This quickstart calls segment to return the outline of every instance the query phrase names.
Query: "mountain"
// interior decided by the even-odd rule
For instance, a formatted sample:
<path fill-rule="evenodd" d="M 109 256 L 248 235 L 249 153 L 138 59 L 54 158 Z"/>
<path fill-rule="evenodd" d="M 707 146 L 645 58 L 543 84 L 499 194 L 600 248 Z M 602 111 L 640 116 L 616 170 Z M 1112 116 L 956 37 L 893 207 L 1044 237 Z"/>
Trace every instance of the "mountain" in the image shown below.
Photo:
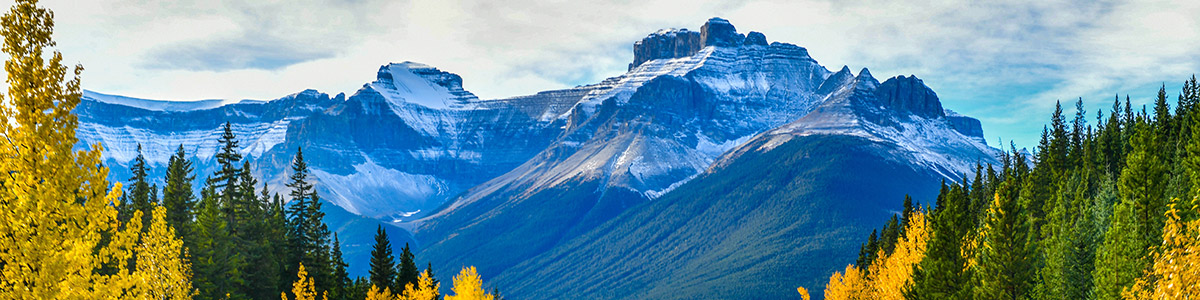
<path fill-rule="evenodd" d="M 625 293 L 657 293 L 665 298 L 699 296 L 705 293 L 669 295 L 670 284 L 684 284 L 722 295 L 737 295 L 723 275 L 751 267 L 767 283 L 787 288 L 812 277 L 782 276 L 786 266 L 808 266 L 791 272 L 819 277 L 850 259 L 840 256 L 898 207 L 904 193 L 930 197 L 942 179 L 956 180 L 973 171 L 976 162 L 995 162 L 995 151 L 987 146 L 978 120 L 944 109 L 936 94 L 915 76 L 897 76 L 880 83 L 865 69 L 854 75 L 846 66 L 834 73 L 816 62 L 803 47 L 769 40 L 760 32 L 739 33 L 729 21 L 713 17 L 697 31 L 664 28 L 635 43 L 629 72 L 594 84 L 503 99 L 481 99 L 463 88 L 461 76 L 415 62 L 389 63 L 376 70 L 376 78 L 348 96 L 308 90 L 273 100 L 162 101 L 85 92 L 78 114 L 80 146 L 102 143 L 111 181 L 124 181 L 139 142 L 151 168 L 151 177 L 161 181 L 167 159 L 180 144 L 192 156 L 199 179 L 215 171 L 216 141 L 223 123 L 230 122 L 255 175 L 273 191 L 282 192 L 294 151 L 303 148 L 321 197 L 329 202 L 326 222 L 340 233 L 352 274 L 365 274 L 364 258 L 375 226 L 387 224 L 394 244 L 413 243 L 419 258 L 447 271 L 470 264 L 518 297 L 620 298 Z M 723 251 L 746 245 L 765 247 L 755 259 L 722 259 L 728 252 L 676 252 L 686 248 L 719 246 Z M 620 263 L 614 254 L 658 253 L 640 260 L 644 264 Z M 695 268 L 683 264 L 713 266 L 703 278 L 678 276 Z M 578 284 L 608 287 L 611 291 L 590 290 Z M 571 277 L 575 269 L 598 273 Z M 554 285 L 542 290 L 532 283 Z M 818 257 L 823 263 L 801 263 Z"/>
<path fill-rule="evenodd" d="M 629 236 L 655 236 L 641 231 L 613 233 L 618 228 L 701 236 L 722 230 L 705 225 L 692 229 L 672 220 L 675 199 L 717 201 L 705 188 L 722 182 L 721 191 L 737 190 L 728 177 L 750 180 L 790 180 L 747 175 L 747 170 L 762 171 L 764 167 L 796 168 L 788 173 L 820 178 L 796 178 L 804 184 L 776 186 L 740 195 L 736 200 L 754 203 L 777 200 L 782 203 L 764 223 L 796 219 L 789 216 L 828 206 L 772 198 L 777 194 L 862 204 L 865 211 L 838 211 L 804 223 L 792 223 L 810 234 L 815 223 L 832 223 L 831 215 L 854 223 L 848 227 L 823 226 L 819 234 L 842 243 L 825 245 L 826 254 L 854 252 L 851 240 L 858 240 L 899 206 L 904 194 L 933 195 L 941 179 L 956 180 L 973 171 L 976 162 L 995 163 L 995 151 L 983 143 L 982 131 L 971 118 L 945 112 L 935 93 L 916 77 L 899 76 L 880 83 L 865 69 L 855 76 L 847 67 L 832 73 L 817 63 L 803 47 L 777 42 L 768 44 L 761 33 L 738 34 L 728 21 L 713 18 L 698 33 L 684 29 L 659 31 L 634 44 L 635 58 L 628 73 L 607 80 L 565 114 L 565 131 L 541 153 L 509 172 L 466 191 L 436 213 L 411 223 L 423 247 L 418 256 L 441 266 L 475 265 L 485 277 L 496 276 L 500 286 L 513 288 L 512 295 L 557 298 L 607 298 L 643 294 L 658 286 L 666 299 L 675 285 L 653 280 L 631 287 L 621 274 L 665 274 L 666 263 L 712 265 L 710 261 L 691 261 L 670 255 L 647 264 L 625 264 L 603 260 L 628 251 L 643 250 L 657 242 L 665 249 L 684 247 L 690 238 L 675 240 L 629 240 Z M 721 171 L 747 153 L 780 159 L 799 154 L 816 161 L 798 161 L 793 165 L 769 165 L 758 159 L 746 158 L 754 168 L 705 173 L 711 167 Z M 848 189 L 862 180 L 877 181 L 887 187 L 877 191 Z M 604 278 L 593 282 L 568 276 L 570 269 Z M 711 272 L 729 272 L 746 266 L 729 262 L 712 268 Z M 807 151 L 831 141 L 846 151 Z M 800 137 L 805 141 L 782 152 L 772 150 Z M 850 260 L 842 259 L 821 266 L 820 275 Z M 836 175 L 875 169 L 900 171 L 874 171 L 847 179 Z M 732 243 L 748 243 L 762 237 L 737 235 Z M 737 224 L 723 224 L 721 229 L 739 233 Z M 596 294 L 606 284 L 611 284 L 613 294 Z M 876 154 L 855 149 L 874 145 Z M 794 252 L 790 257 L 803 257 L 814 252 Z M 709 184 L 689 184 L 698 176 Z M 646 219 L 652 217 L 668 218 L 661 223 Z M 714 219 L 696 216 L 706 224 Z M 778 265 L 769 272 L 782 272 Z"/>
<path fill-rule="evenodd" d="M 863 236 L 897 211 L 905 194 L 932 202 L 943 179 L 960 179 L 966 166 L 994 162 L 993 151 L 974 138 L 953 129 L 953 122 L 945 116 L 936 97 L 918 78 L 898 76 L 880 84 L 865 70 L 853 78 L 845 68 L 826 81 L 832 85 L 822 104 L 800 119 L 760 134 L 727 153 L 697 178 L 652 201 L 630 208 L 608 221 L 499 273 L 493 283 L 520 297 L 559 299 L 794 299 L 796 286 L 809 287 L 818 298 L 828 275 L 854 261 Z"/>

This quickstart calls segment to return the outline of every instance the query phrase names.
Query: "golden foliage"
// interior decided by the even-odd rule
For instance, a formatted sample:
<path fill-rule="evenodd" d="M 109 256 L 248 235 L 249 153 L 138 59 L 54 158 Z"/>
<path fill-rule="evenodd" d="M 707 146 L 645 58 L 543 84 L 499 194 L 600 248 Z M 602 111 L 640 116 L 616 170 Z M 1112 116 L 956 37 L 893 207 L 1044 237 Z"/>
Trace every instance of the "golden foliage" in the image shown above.
<path fill-rule="evenodd" d="M 1167 213 L 1167 220 L 1163 229 L 1163 242 L 1159 249 L 1152 253 L 1153 265 L 1143 276 L 1137 279 L 1133 286 L 1127 289 L 1122 293 L 1125 299 L 1195 299 L 1200 298 L 1200 219 L 1187 222 L 1180 220 L 1177 209 L 1173 206 Z"/>
<path fill-rule="evenodd" d="M 811 298 L 809 293 L 807 289 L 803 287 L 798 287 L 797 290 L 800 295 L 802 300 L 810 300 Z"/>
<path fill-rule="evenodd" d="M 482 287 L 482 281 L 477 272 L 475 267 L 471 266 L 462 269 L 460 273 L 453 278 L 453 285 L 452 289 L 453 295 L 446 295 L 445 300 L 493 300 L 494 296 L 486 292 Z"/>
<path fill-rule="evenodd" d="M 130 224 L 119 224 L 115 207 L 121 190 L 119 182 L 110 189 L 106 179 L 108 170 L 100 164 L 101 146 L 95 143 L 88 151 L 75 151 L 77 119 L 71 111 L 79 104 L 81 66 L 75 66 L 69 76 L 61 54 L 54 50 L 48 59 L 44 54 L 53 45 L 53 12 L 37 5 L 37 0 L 18 0 L 0 20 L 0 33 L 4 38 L 3 50 L 9 57 L 4 66 L 7 73 L 8 91 L 0 101 L 0 199 L 0 267 L 0 299 L 112 299 L 171 295 L 174 299 L 189 298 L 189 285 L 185 266 L 167 261 L 156 261 L 155 255 L 177 250 L 178 240 L 162 228 L 147 237 L 147 243 L 138 244 L 142 212 L 137 212 Z M 151 256 L 134 258 L 135 247 L 147 252 Z M 145 268 L 131 269 L 130 262 L 144 262 Z M 159 282 L 154 276 L 165 276 L 173 278 L 170 282 Z"/>
<path fill-rule="evenodd" d="M 156 206 L 153 211 L 149 230 L 142 238 L 138 248 L 135 277 L 138 281 L 134 291 L 138 298 L 145 299 L 191 299 L 195 292 L 192 288 L 190 267 L 185 255 L 182 241 L 176 237 L 173 229 L 167 225 L 165 219 L 166 209 L 161 206 Z"/>
<path fill-rule="evenodd" d="M 390 289 L 386 287 L 381 291 L 378 286 L 372 285 L 367 294 L 365 300 L 393 300 L 399 298 L 391 293 Z"/>
<path fill-rule="evenodd" d="M 316 300 L 316 294 L 314 280 L 308 277 L 308 274 L 301 262 L 297 275 L 298 279 L 293 284 L 292 293 L 296 300 Z M 286 293 L 281 293 L 282 300 L 288 300 Z"/>
<path fill-rule="evenodd" d="M 403 300 L 437 300 L 440 283 L 435 283 L 429 270 L 427 270 L 419 276 L 417 284 L 409 283 L 407 284 L 403 293 Z"/>
<path fill-rule="evenodd" d="M 861 271 L 853 265 L 847 265 L 843 273 L 839 272 L 833 273 L 824 291 L 826 300 L 850 300 L 865 299 L 866 294 L 867 283 Z"/>
<path fill-rule="evenodd" d="M 930 233 L 924 212 L 914 212 L 904 231 L 905 235 L 901 237 L 892 253 L 886 256 L 881 256 L 871 264 L 869 278 L 871 299 L 903 299 L 902 293 L 905 286 L 909 284 L 912 279 L 913 267 L 925 258 L 927 243 L 930 239 Z"/>
<path fill-rule="evenodd" d="M 899 239 L 893 252 L 887 255 L 881 255 L 871 264 L 869 274 L 865 274 L 858 268 L 849 264 L 843 272 L 836 272 L 832 275 L 825 289 L 825 297 L 830 300 L 851 299 L 903 299 L 902 293 L 906 285 L 911 284 L 913 267 L 925 257 L 927 243 L 931 237 L 925 214 L 919 211 L 913 213 L 912 218 L 906 226 L 904 235 Z M 806 294 L 806 290 L 798 288 L 802 295 Z"/>

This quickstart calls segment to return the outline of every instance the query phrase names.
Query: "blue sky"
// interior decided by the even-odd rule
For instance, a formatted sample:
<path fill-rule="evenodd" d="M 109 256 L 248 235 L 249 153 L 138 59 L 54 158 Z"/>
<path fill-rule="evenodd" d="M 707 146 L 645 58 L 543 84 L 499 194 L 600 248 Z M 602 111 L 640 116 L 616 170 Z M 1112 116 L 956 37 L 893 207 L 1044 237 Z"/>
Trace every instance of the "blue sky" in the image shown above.
<path fill-rule="evenodd" d="M 56 40 L 67 61 L 85 65 L 83 84 L 86 89 L 141 98 L 187 100 L 221 98 L 272 99 L 311 87 L 328 93 L 351 92 L 373 79 L 377 67 L 388 62 L 417 61 L 462 75 L 465 87 L 484 98 L 500 98 L 595 82 L 623 73 L 632 57 L 632 43 L 657 29 L 670 27 L 696 29 L 710 16 L 728 18 L 741 32 L 760 31 L 769 39 L 807 47 L 814 58 L 833 71 L 847 64 L 853 71 L 867 66 L 879 78 L 915 74 L 937 91 L 945 107 L 981 119 L 989 142 L 1014 140 L 1020 146 L 1033 146 L 1057 99 L 1070 104 L 1082 96 L 1092 123 L 1096 108 L 1109 108 L 1114 95 L 1130 95 L 1136 104 L 1147 103 L 1163 83 L 1174 98 L 1182 81 L 1200 68 L 1200 1 L 833 1 L 811 0 L 752 1 L 590 1 L 466 1 L 314 0 L 281 1 L 201 0 L 42 0 L 42 4 L 57 12 Z"/>

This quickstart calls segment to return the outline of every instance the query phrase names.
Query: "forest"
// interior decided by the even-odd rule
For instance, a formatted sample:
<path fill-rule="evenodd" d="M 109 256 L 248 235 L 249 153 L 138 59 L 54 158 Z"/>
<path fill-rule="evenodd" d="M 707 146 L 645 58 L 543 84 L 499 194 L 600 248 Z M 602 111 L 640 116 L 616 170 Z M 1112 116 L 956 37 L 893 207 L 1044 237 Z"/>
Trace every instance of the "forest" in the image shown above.
<path fill-rule="evenodd" d="M 198 196 L 192 186 L 197 177 L 182 147 L 169 160 L 163 188 L 148 183 L 146 162 L 140 151 L 131 168 L 133 175 L 126 184 L 107 182 L 108 169 L 101 162 L 102 145 L 87 145 L 90 150 L 76 150 L 78 118 L 71 111 L 80 103 L 82 65 L 64 66 L 62 53 L 53 50 L 54 14 L 33 0 L 19 0 L 0 20 L 8 88 L 0 108 L 0 168 L 6 176 L 0 177 L 0 299 L 304 299 L 398 299 L 425 300 L 442 299 L 441 284 L 433 276 L 432 264 L 420 271 L 407 244 L 401 250 L 398 265 L 383 228 L 378 229 L 368 277 L 349 279 L 336 234 L 325 225 L 320 202 L 300 148 L 296 150 L 289 176 L 287 199 L 259 184 L 239 151 L 239 143 L 227 122 L 217 144 L 222 146 L 215 157 L 220 169 L 204 178 Z M 502 299 L 497 291 L 487 293 L 475 267 L 465 267 L 453 279 L 451 291 L 444 299 Z"/>
<path fill-rule="evenodd" d="M 1194 299 L 1200 296 L 1200 86 L 1194 76 L 1185 81 L 1172 109 L 1165 86 L 1160 88 L 1150 107 L 1133 108 L 1129 96 L 1115 98 L 1109 111 L 1097 110 L 1091 119 L 1080 98 L 1070 121 L 1058 103 L 1034 153 L 1019 152 L 1013 144 L 1001 155 L 1001 166 L 978 166 L 971 182 L 943 183 L 933 207 L 922 207 L 905 198 L 902 214 L 893 217 L 863 244 L 857 261 L 831 276 L 823 291 L 826 299 Z M 798 291 L 807 300 L 809 289 L 799 286 Z"/>

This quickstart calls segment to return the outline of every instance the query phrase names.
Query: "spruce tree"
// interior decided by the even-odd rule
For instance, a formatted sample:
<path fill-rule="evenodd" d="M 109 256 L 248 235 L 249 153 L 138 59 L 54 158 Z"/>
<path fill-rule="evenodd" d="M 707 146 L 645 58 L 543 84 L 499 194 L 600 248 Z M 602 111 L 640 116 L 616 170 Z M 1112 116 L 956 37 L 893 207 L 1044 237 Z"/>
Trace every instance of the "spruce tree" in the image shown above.
<path fill-rule="evenodd" d="M 972 217 L 968 211 L 969 200 L 963 188 L 957 185 L 949 188 L 944 184 L 939 194 L 931 225 L 933 236 L 927 245 L 926 256 L 918 265 L 913 274 L 913 283 L 904 294 L 906 299 L 969 299 L 971 294 L 970 277 L 967 269 L 968 263 L 967 258 L 962 255 L 963 243 L 968 233 L 972 230 Z"/>
<path fill-rule="evenodd" d="M 223 131 L 217 142 L 221 145 L 221 149 L 214 156 L 218 165 L 218 169 L 209 181 L 215 188 L 222 201 L 229 201 L 236 193 L 237 180 L 241 174 L 241 170 L 237 167 L 236 163 L 242 160 L 242 156 L 238 151 L 239 143 L 231 128 L 231 122 L 226 122 L 222 128 Z"/>
<path fill-rule="evenodd" d="M 303 157 L 302 149 L 298 149 L 297 153 L 293 161 L 291 180 L 287 185 L 292 190 L 290 194 L 292 198 L 288 213 L 288 228 L 290 251 L 295 263 L 288 264 L 290 268 L 301 263 L 309 267 L 309 272 L 316 282 L 318 290 L 328 291 L 332 287 L 333 269 L 330 251 L 331 238 L 329 229 L 323 221 L 324 213 L 321 209 L 322 204 L 312 184 L 308 182 L 309 171 Z M 295 269 L 289 269 L 288 274 L 294 273 Z"/>
<path fill-rule="evenodd" d="M 395 286 L 402 289 L 409 284 L 418 284 L 417 280 L 420 276 L 419 269 L 416 267 L 413 254 L 407 242 L 405 245 L 402 249 L 400 256 L 400 264 L 397 266 L 398 272 L 396 279 L 397 281 Z"/>
<path fill-rule="evenodd" d="M 228 233 L 225 222 L 225 218 L 221 216 L 215 193 L 210 185 L 202 193 L 201 207 L 195 225 L 194 233 L 196 241 L 192 262 L 196 288 L 199 292 L 197 299 L 240 299 L 246 297 L 242 292 L 242 258 L 241 254 L 234 250 L 233 243 Z"/>
<path fill-rule="evenodd" d="M 165 219 L 168 225 L 176 229 L 177 233 L 184 242 L 185 248 L 194 247 L 191 235 L 191 226 L 194 217 L 195 201 L 192 184 L 194 180 L 192 162 L 188 161 L 182 143 L 177 149 L 176 153 L 170 157 L 168 162 L 163 190 L 162 203 L 166 210 Z"/>
<path fill-rule="evenodd" d="M 334 266 L 333 279 L 334 277 L 333 287 L 330 291 L 330 299 L 339 300 L 353 298 L 348 298 L 348 290 L 351 283 L 347 269 L 348 265 L 343 259 L 343 254 L 340 245 L 340 240 L 337 233 L 334 233 L 334 236 L 332 252 L 332 258 Z"/>
<path fill-rule="evenodd" d="M 142 212 L 142 216 L 143 232 L 149 229 L 145 224 L 148 224 L 151 216 L 150 212 L 154 205 L 151 201 L 150 196 L 151 188 L 147 177 L 148 169 L 142 151 L 140 142 L 137 146 L 137 154 L 130 169 L 132 174 L 130 179 L 131 183 L 127 192 L 131 207 L 131 211 L 138 211 Z"/>
<path fill-rule="evenodd" d="M 370 283 L 382 289 L 387 288 L 398 293 L 396 285 L 397 281 L 397 276 L 394 257 L 391 246 L 386 233 L 380 224 L 375 235 L 375 243 L 372 249 L 369 270 L 369 275 Z"/>
<path fill-rule="evenodd" d="M 973 274 L 973 291 L 974 299 L 1026 299 L 1029 295 L 1033 281 L 1032 254 L 1027 244 L 1029 232 L 1027 220 L 1022 217 L 1022 209 L 1014 194 L 1008 191 L 1006 187 L 1001 187 L 989 210 L 982 229 L 977 266 Z"/>

